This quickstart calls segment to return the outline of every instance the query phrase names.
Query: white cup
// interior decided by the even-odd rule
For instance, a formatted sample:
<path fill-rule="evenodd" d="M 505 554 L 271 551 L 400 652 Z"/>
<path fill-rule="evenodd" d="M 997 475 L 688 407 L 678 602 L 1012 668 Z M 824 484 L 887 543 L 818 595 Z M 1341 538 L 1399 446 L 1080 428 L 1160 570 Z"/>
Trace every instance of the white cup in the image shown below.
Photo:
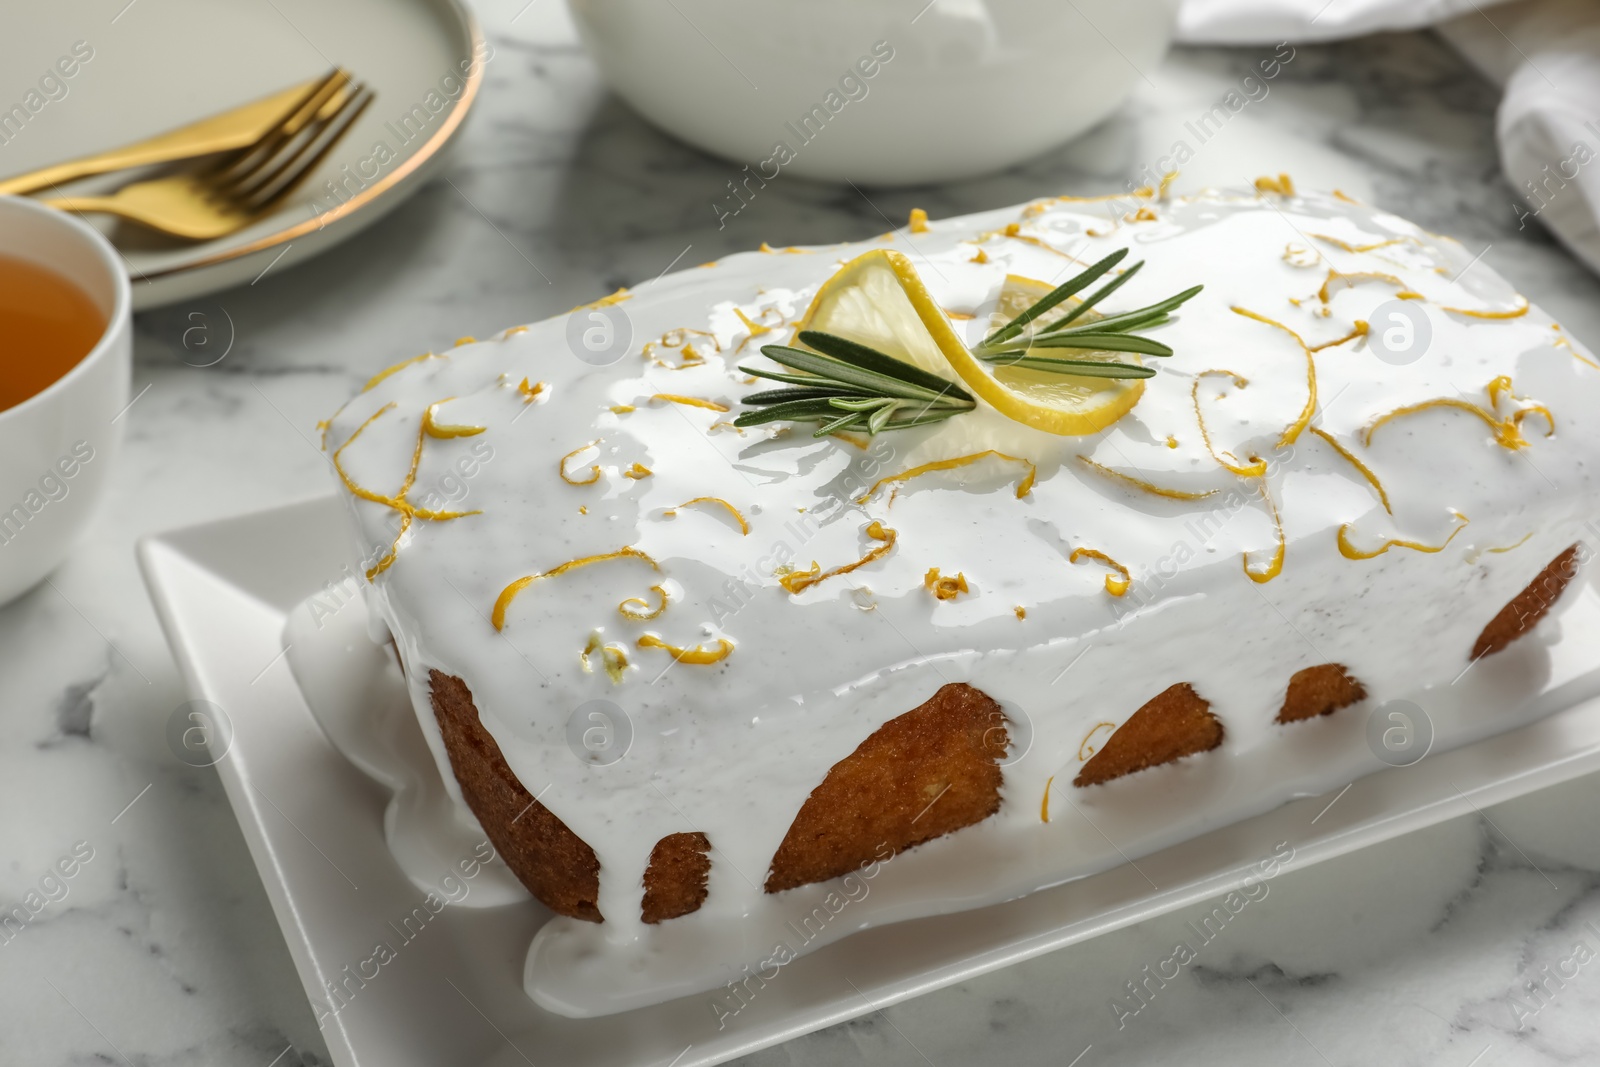
<path fill-rule="evenodd" d="M 5 603 L 38 583 L 64 559 L 104 493 L 120 438 L 120 416 L 128 402 L 131 371 L 131 292 L 120 257 L 102 235 L 80 220 L 24 198 L 0 197 L 0 254 L 36 263 L 73 282 L 92 300 L 107 325 L 94 348 L 58 380 L 20 404 L 0 411 L 0 603 Z"/>
<path fill-rule="evenodd" d="M 1174 33 L 1178 0 L 784 0 L 570 0 L 578 32 L 612 89 L 648 119 L 685 141 L 749 167 L 732 175 L 732 187 L 712 191 L 719 219 L 735 213 L 779 174 L 886 186 L 955 180 L 996 171 L 1060 145 L 1109 116 L 1159 66 Z"/>

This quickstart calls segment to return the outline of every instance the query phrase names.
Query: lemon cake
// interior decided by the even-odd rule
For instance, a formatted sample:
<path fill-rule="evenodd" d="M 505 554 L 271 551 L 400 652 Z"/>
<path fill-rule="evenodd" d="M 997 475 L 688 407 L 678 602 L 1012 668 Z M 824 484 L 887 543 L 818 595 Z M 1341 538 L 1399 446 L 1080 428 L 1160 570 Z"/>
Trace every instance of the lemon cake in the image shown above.
<path fill-rule="evenodd" d="M 1373 710 L 1403 697 L 1423 709 L 1436 749 L 1512 727 L 1551 683 L 1546 639 L 1528 635 L 1570 588 L 1596 508 L 1600 363 L 1463 246 L 1340 195 L 1301 194 L 1277 178 L 1250 190 L 1051 201 L 909 227 L 854 246 L 773 249 L 731 256 L 491 338 L 420 355 L 379 374 L 323 428 L 377 623 L 395 647 L 443 778 L 534 897 L 555 913 L 529 950 L 526 986 L 543 1006 L 577 1016 L 627 1008 L 764 973 L 859 928 L 996 902 L 1074 878 L 1384 767 L 1366 729 Z"/>

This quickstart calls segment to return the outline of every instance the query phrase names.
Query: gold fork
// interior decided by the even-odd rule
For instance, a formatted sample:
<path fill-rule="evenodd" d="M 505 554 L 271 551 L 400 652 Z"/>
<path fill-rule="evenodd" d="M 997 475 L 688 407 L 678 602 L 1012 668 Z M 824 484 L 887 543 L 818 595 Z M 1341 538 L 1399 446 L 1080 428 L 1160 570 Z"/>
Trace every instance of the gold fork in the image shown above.
<path fill-rule="evenodd" d="M 336 68 L 322 76 L 218 114 L 211 115 L 144 140 L 0 180 L 0 194 L 28 194 L 85 178 L 137 167 L 191 160 L 206 156 L 250 148 L 286 121 L 288 115 L 330 84 L 342 87 L 349 79 L 348 73 Z"/>
<path fill-rule="evenodd" d="M 257 143 L 202 170 L 134 183 L 105 196 L 58 197 L 42 201 L 50 206 L 70 212 L 111 214 L 177 237 L 198 241 L 215 239 L 236 232 L 274 210 L 308 177 L 351 128 L 375 96 L 368 87 L 345 79 L 328 82 Z"/>

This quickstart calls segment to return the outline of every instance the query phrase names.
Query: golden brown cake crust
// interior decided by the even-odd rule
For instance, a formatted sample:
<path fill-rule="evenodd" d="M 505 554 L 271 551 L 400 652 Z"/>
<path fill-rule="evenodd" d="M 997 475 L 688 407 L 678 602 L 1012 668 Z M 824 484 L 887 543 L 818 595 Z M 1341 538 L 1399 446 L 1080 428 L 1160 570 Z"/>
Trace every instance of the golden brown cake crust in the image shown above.
<path fill-rule="evenodd" d="M 641 909 L 643 922 L 652 924 L 693 912 L 703 904 L 708 892 L 707 884 L 710 869 L 709 840 L 703 832 L 672 834 L 662 838 L 653 848 L 643 881 L 645 889 Z"/>
<path fill-rule="evenodd" d="M 982 820 L 999 809 L 1001 774 L 998 762 L 1009 741 L 1000 705 L 969 685 L 946 685 L 926 703 L 884 725 L 834 768 L 805 803 L 775 856 L 766 885 L 770 893 L 843 874 L 880 855 L 884 843 L 895 852 Z M 461 679 L 430 670 L 432 704 L 454 772 L 465 799 L 503 859 L 533 895 L 557 914 L 603 922 L 597 904 L 600 867 L 592 848 L 532 796 L 512 772 L 495 742 L 482 725 L 468 687 Z M 700 832 L 683 832 L 664 837 L 654 846 L 644 878 L 642 920 L 653 924 L 697 910 L 706 899 L 711 842 Z"/>
<path fill-rule="evenodd" d="M 430 669 L 431 700 L 453 771 L 468 805 L 479 820 L 494 847 L 531 894 L 556 913 L 590 921 L 603 921 L 597 905 L 599 862 L 593 850 L 527 791 L 512 773 L 497 744 L 481 724 L 470 690 L 461 679 Z"/>
<path fill-rule="evenodd" d="M 1128 774 L 1218 747 L 1223 740 L 1223 725 L 1209 710 L 1209 704 L 1187 683 L 1179 683 L 1166 689 L 1140 707 L 1085 764 L 1072 783 L 1079 787 L 1103 783 Z"/>
<path fill-rule="evenodd" d="M 1275 721 L 1281 723 L 1294 722 L 1328 714 L 1364 699 L 1367 693 L 1361 683 L 1348 673 L 1342 664 L 1328 663 L 1302 669 L 1291 676 L 1283 704 Z"/>
<path fill-rule="evenodd" d="M 1503 607 L 1483 630 L 1474 644 L 1471 655 L 1472 660 L 1500 651 L 1536 625 L 1549 611 L 1577 573 L 1579 566 L 1579 545 L 1574 544 L 1551 561 L 1527 587 Z"/>
<path fill-rule="evenodd" d="M 1008 738 L 1003 711 L 993 699 L 967 684 L 946 684 L 920 706 L 887 722 L 845 759 L 836 764 L 804 803 L 774 856 L 764 889 L 771 893 L 839 876 L 885 855 L 884 844 L 894 853 L 983 820 L 999 810 L 1002 773 L 997 761 L 1004 757 Z"/>

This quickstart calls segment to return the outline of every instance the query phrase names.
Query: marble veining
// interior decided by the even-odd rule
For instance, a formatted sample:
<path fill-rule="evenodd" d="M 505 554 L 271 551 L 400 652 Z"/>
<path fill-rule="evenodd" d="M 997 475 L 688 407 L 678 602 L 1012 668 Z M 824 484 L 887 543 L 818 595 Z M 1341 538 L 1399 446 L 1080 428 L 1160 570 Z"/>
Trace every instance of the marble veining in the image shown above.
<path fill-rule="evenodd" d="M 313 426 L 374 372 L 402 356 L 545 316 L 660 273 L 679 256 L 696 263 L 755 245 L 862 239 L 902 222 L 913 205 L 938 218 L 1061 192 L 1114 192 L 1260 60 L 1253 49 L 1179 49 L 1116 120 L 1045 158 L 983 181 L 888 193 L 777 180 L 721 230 L 713 207 L 738 169 L 669 141 L 606 96 L 557 3 L 487 0 L 479 8 L 496 45 L 482 104 L 449 171 L 384 222 L 322 258 L 215 297 L 140 317 L 134 404 L 120 473 L 92 534 L 49 583 L 0 611 L 0 665 L 7 729 L 0 741 L 0 903 L 19 903 L 81 841 L 94 853 L 0 950 L 0 1064 L 291 1067 L 330 1062 L 216 775 L 177 760 L 166 741 L 167 722 L 186 697 L 132 563 L 131 542 L 144 533 L 301 498 L 327 484 Z M 1123 1027 L 1110 1005 L 1209 908 L 1194 907 L 751 1056 L 749 1064 L 1069 1064 L 1264 1063 L 1534 1065 L 1593 1062 L 1599 1056 L 1600 960 L 1558 975 L 1580 940 L 1599 952 L 1600 832 L 1593 827 L 1600 782 L 1591 777 L 1324 864 L 1281 874 Z M 1600 284 L 1534 227 L 1518 231 L 1514 194 L 1499 176 L 1492 139 L 1495 92 L 1432 36 L 1399 35 L 1298 50 L 1263 98 L 1195 154 L 1185 180 L 1230 184 L 1285 169 L 1307 185 L 1337 186 L 1463 241 L 1581 337 L 1600 337 Z M 181 343 L 191 310 L 234 325 L 227 357 L 211 368 Z"/>

